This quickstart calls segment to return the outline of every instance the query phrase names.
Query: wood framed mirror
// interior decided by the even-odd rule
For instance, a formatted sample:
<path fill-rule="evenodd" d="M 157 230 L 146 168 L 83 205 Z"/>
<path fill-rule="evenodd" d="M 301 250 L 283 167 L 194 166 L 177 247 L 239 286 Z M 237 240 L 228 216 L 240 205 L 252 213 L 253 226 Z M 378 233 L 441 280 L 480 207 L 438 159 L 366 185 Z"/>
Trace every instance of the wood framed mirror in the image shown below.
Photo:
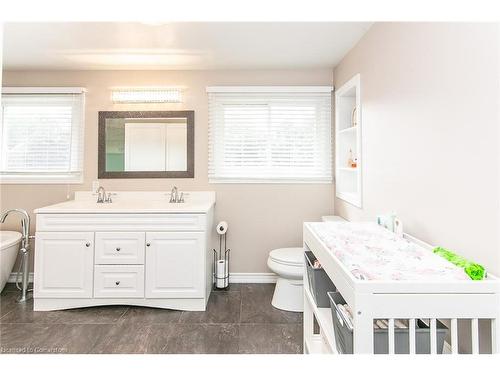
<path fill-rule="evenodd" d="M 98 178 L 194 178 L 194 111 L 99 111 L 98 116 Z"/>

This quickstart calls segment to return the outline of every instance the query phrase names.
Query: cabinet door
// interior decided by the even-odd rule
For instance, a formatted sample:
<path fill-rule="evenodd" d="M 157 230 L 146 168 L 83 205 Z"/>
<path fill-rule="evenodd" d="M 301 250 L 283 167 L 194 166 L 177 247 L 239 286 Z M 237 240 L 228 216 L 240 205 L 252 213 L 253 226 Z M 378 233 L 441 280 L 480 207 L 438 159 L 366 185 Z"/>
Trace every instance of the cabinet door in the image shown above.
<path fill-rule="evenodd" d="M 94 232 L 36 232 L 34 294 L 35 298 L 91 298 L 93 289 Z"/>
<path fill-rule="evenodd" d="M 147 232 L 146 237 L 146 298 L 200 298 L 204 297 L 205 263 L 204 232 Z"/>

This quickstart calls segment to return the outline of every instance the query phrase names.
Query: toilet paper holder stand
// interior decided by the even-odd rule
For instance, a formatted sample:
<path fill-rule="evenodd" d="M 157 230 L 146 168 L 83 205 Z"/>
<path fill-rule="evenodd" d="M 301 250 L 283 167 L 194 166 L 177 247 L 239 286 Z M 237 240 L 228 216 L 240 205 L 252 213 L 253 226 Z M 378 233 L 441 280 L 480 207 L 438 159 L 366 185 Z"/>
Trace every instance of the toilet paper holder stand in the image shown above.
<path fill-rule="evenodd" d="M 229 271 L 230 249 L 227 248 L 227 244 L 226 233 L 222 233 L 224 234 L 219 234 L 219 247 L 218 252 L 214 247 L 213 252 L 213 290 L 229 290 Z"/>

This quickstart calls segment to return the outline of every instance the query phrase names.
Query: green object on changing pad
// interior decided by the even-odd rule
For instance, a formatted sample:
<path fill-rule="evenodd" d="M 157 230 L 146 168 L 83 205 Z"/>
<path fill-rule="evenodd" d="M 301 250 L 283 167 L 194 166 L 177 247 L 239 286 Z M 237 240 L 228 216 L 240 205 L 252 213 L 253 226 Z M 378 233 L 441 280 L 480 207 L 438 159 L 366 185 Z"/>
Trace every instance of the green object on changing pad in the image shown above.
<path fill-rule="evenodd" d="M 433 249 L 434 253 L 440 256 L 459 267 L 463 268 L 466 274 L 473 280 L 483 280 L 486 276 L 486 272 L 483 266 L 477 263 L 471 262 L 449 250 L 445 249 L 441 247 L 437 247 Z"/>

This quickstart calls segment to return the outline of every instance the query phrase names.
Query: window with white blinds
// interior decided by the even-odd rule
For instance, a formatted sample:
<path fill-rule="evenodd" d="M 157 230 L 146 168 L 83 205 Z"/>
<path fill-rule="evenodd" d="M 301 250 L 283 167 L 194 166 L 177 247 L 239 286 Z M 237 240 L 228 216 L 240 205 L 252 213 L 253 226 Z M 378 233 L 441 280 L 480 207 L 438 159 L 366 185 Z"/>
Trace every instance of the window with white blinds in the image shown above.
<path fill-rule="evenodd" d="M 6 88 L 2 95 L 2 115 L 0 153 L 0 179 L 2 183 L 82 183 L 83 145 L 83 128 L 84 94 L 82 89 L 69 90 L 65 87 L 62 94 L 53 88 L 48 88 L 46 94 L 40 87 L 34 90 L 15 88 Z"/>
<path fill-rule="evenodd" d="M 208 87 L 209 107 L 209 181 L 213 183 L 252 182 L 291 182 L 295 183 L 322 182 L 332 182 L 331 97 L 331 87 L 289 87 L 285 86 L 273 87 L 250 87 Z"/>

